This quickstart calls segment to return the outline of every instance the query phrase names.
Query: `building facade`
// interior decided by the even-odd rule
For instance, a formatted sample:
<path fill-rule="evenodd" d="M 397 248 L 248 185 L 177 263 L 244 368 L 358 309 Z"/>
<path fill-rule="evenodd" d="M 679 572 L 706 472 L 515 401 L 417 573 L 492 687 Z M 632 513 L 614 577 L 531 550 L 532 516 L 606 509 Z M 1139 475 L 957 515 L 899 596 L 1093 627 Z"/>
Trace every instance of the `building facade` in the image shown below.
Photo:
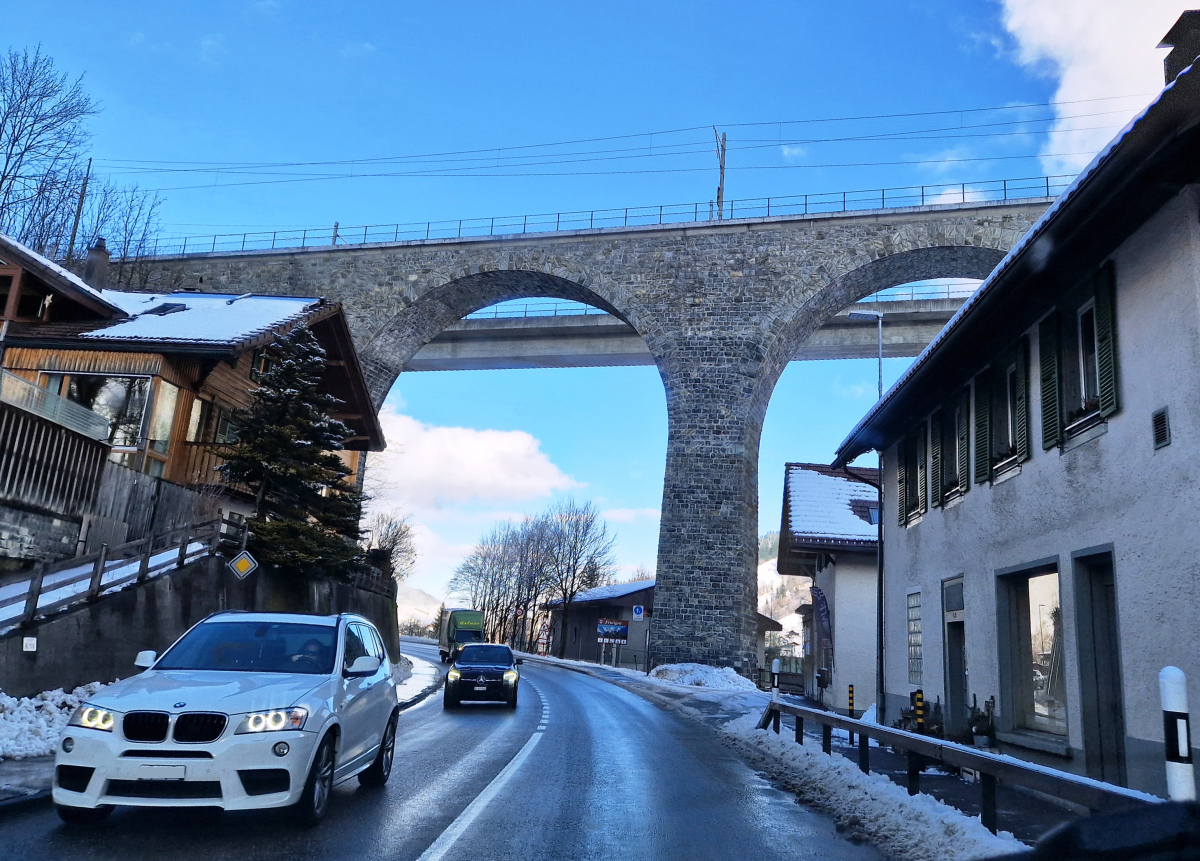
<path fill-rule="evenodd" d="M 1103 151 L 991 275 L 912 367 L 841 445 L 835 466 L 873 448 L 881 452 L 883 500 L 885 721 L 894 721 L 917 689 L 942 710 L 946 737 L 961 737 L 986 703 L 994 703 L 993 735 L 1002 752 L 1103 780 L 1165 794 L 1163 734 L 1157 679 L 1162 666 L 1179 666 L 1188 674 L 1193 702 L 1200 697 L 1200 578 L 1193 513 L 1200 501 L 1200 405 L 1193 386 L 1200 378 L 1200 164 L 1200 74 L 1191 69 L 1181 75 Z"/>

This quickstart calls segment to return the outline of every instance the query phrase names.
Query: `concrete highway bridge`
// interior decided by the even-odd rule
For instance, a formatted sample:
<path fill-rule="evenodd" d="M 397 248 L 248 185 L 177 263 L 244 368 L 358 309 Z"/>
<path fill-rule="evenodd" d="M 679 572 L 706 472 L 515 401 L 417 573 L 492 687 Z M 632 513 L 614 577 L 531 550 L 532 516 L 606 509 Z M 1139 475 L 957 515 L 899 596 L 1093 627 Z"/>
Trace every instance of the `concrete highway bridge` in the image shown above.
<path fill-rule="evenodd" d="M 138 288 L 322 296 L 344 303 L 376 403 L 380 405 L 400 373 L 418 368 L 655 363 L 664 383 L 669 423 L 651 651 L 658 662 L 688 661 L 739 666 L 753 661 L 757 583 L 757 480 L 759 437 L 771 393 L 783 369 L 794 359 L 873 354 L 874 323 L 853 325 L 840 313 L 855 302 L 885 289 L 932 279 L 983 279 L 1043 213 L 1053 198 L 1039 196 L 822 213 L 776 214 L 723 220 L 437 238 L 377 242 L 365 228 L 361 244 L 176 254 L 139 261 L 136 267 L 114 260 L 109 283 L 136 271 Z M 462 319 L 498 303 L 535 297 L 582 303 L 610 314 L 516 324 Z M 898 317 L 888 323 L 889 355 L 912 355 L 940 326 L 952 309 L 894 303 Z"/>

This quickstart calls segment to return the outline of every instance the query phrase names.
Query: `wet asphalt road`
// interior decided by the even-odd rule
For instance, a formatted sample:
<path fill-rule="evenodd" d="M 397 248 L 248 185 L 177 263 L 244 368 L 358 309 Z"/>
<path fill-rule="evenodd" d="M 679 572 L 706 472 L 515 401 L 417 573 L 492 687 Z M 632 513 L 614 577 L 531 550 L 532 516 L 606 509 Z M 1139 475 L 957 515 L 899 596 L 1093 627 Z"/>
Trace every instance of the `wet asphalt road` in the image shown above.
<path fill-rule="evenodd" d="M 801 806 L 763 780 L 718 742 L 712 731 L 595 678 L 557 668 L 526 663 L 515 713 L 500 705 L 472 704 L 444 713 L 440 693 L 400 715 L 394 773 L 384 790 L 366 790 L 352 780 L 339 787 L 325 822 L 314 830 L 301 829 L 284 812 L 246 813 L 118 809 L 102 827 L 82 830 L 63 826 L 49 803 L 0 814 L 0 856 L 9 859 L 84 859 L 188 861 L 301 859 L 446 859 L 723 859 L 831 859 L 856 861 L 879 858 L 873 850 L 840 840 L 829 820 Z M 436 662 L 435 647 L 405 642 L 404 652 Z"/>

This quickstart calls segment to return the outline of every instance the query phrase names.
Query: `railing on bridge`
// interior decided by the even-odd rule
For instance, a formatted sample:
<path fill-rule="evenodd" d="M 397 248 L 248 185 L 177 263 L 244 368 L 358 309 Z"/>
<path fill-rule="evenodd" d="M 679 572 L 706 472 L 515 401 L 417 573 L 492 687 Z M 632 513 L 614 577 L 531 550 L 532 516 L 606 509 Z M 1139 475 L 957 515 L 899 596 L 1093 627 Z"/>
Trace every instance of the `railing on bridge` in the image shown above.
<path fill-rule="evenodd" d="M 726 201 L 718 212 L 713 201 L 647 206 L 421 222 L 296 229 L 179 237 L 157 241 L 151 256 L 178 255 L 467 238 L 718 221 L 732 219 L 783 217 L 940 204 L 979 203 L 1056 197 L 1075 177 L 1071 175 L 1050 176 L 792 195 Z"/>
<path fill-rule="evenodd" d="M 562 317 L 586 315 L 607 315 L 605 311 L 580 302 L 563 301 L 547 302 L 527 302 L 520 299 L 487 307 L 468 315 L 466 319 L 507 319 L 537 317 Z M 976 290 L 980 282 L 967 280 L 942 280 L 933 282 L 922 282 L 884 289 L 863 299 L 859 303 L 870 303 L 927 300 L 966 299 Z"/>

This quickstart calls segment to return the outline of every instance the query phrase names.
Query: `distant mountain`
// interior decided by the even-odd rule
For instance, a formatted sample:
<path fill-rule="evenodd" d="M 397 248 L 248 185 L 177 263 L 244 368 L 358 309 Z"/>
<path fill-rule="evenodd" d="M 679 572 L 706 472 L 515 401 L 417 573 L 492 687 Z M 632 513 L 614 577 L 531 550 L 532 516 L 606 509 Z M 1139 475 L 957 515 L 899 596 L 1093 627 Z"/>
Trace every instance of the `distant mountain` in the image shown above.
<path fill-rule="evenodd" d="M 424 591 L 400 582 L 397 586 L 397 593 L 396 600 L 398 621 L 403 622 L 413 620 L 426 625 L 436 620 L 443 601 Z"/>

